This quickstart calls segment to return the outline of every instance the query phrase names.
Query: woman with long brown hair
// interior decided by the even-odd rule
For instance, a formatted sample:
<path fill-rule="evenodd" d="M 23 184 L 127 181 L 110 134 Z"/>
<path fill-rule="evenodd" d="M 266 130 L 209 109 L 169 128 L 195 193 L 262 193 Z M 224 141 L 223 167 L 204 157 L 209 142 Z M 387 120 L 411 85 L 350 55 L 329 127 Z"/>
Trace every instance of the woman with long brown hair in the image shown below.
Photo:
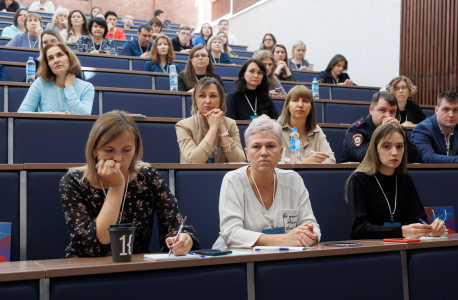
<path fill-rule="evenodd" d="M 80 37 L 85 35 L 89 35 L 88 22 L 84 13 L 80 10 L 74 10 L 69 13 L 68 19 L 68 24 L 67 28 L 61 31 L 60 33 L 64 42 L 71 43 L 76 43 Z"/>
<path fill-rule="evenodd" d="M 372 136 L 367 153 L 363 161 L 348 179 L 346 185 L 346 199 L 350 202 L 352 209 L 351 213 L 352 225 L 352 239 L 369 239 L 400 238 L 404 237 L 417 238 L 427 235 L 440 236 L 445 233 L 445 227 L 442 221 L 437 219 L 431 225 L 421 224 L 421 220 L 427 221 L 427 215 L 412 179 L 407 172 L 407 155 L 406 134 L 400 125 L 396 123 L 386 123 L 377 127 Z"/>
<path fill-rule="evenodd" d="M 164 73 L 170 73 L 170 65 L 174 65 L 178 73 L 179 71 L 179 66 L 174 62 L 175 56 L 172 44 L 170 39 L 166 35 L 157 37 L 152 46 L 150 52 L 150 61 L 146 62 L 143 71 L 157 72 Z"/>
<path fill-rule="evenodd" d="M 261 50 L 256 54 L 255 58 L 261 61 L 265 65 L 266 69 L 266 76 L 269 82 L 269 94 L 273 97 L 277 97 L 286 96 L 287 94 L 277 77 L 275 75 L 274 71 L 276 68 L 275 60 L 273 55 L 270 51 L 266 50 Z"/>
<path fill-rule="evenodd" d="M 204 45 L 198 45 L 193 47 L 189 55 L 189 58 L 184 71 L 178 74 L 178 90 L 192 92 L 197 83 L 201 78 L 208 77 L 213 77 L 219 81 L 225 92 L 226 92 L 222 78 L 216 73 L 214 73 L 214 66 L 211 60 L 209 51 L 205 47 Z"/>
<path fill-rule="evenodd" d="M 256 55 L 258 51 L 263 50 L 267 50 L 273 52 L 273 48 L 276 44 L 277 43 L 276 39 L 273 34 L 269 33 L 266 33 L 263 38 L 259 49 L 255 50 L 255 51 L 252 57 L 255 58 Z"/>
<path fill-rule="evenodd" d="M 285 46 L 280 44 L 278 44 L 274 46 L 273 51 L 274 58 L 277 66 L 275 70 L 275 74 L 278 79 L 284 81 L 296 81 L 296 79 L 289 67 L 289 65 L 287 55 L 287 51 Z"/>
<path fill-rule="evenodd" d="M 167 251 L 172 247 L 174 255 L 185 255 L 192 249 L 200 249 L 194 229 L 185 227 L 174 244 L 182 218 L 178 207 L 178 203 L 161 174 L 149 164 L 142 161 L 143 149 L 139 130 L 133 119 L 128 113 L 121 111 L 111 111 L 98 118 L 91 130 L 86 146 L 86 163 L 83 167 L 73 168 L 62 178 L 59 185 L 64 213 L 71 242 L 66 248 L 64 257 L 96 257 L 107 256 L 111 251 L 110 238 L 108 230 L 111 224 L 124 223 L 133 223 L 136 228 L 132 254 L 148 253 L 154 222 L 154 212 L 158 218 L 159 232 L 159 242 L 161 251 Z"/>
<path fill-rule="evenodd" d="M 346 58 L 340 54 L 336 54 L 331 60 L 325 70 L 320 72 L 319 75 L 318 82 L 323 83 L 327 83 L 341 85 L 355 85 L 346 72 L 348 68 L 348 62 Z"/>

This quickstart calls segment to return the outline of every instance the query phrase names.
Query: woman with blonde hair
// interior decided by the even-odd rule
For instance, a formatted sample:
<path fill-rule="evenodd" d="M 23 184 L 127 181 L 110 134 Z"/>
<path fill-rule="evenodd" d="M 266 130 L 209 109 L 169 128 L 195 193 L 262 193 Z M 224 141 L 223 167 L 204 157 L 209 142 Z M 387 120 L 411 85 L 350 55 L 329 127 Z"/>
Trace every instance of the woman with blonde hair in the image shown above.
<path fill-rule="evenodd" d="M 292 48 L 291 57 L 288 61 L 289 63 L 289 68 L 292 70 L 313 71 L 313 68 L 309 68 L 309 62 L 305 59 L 304 59 L 306 51 L 306 46 L 302 41 L 298 41 L 293 44 Z"/>
<path fill-rule="evenodd" d="M 301 155 L 303 164 L 332 164 L 336 163 L 335 157 L 323 131 L 316 123 L 316 112 L 314 100 L 309 89 L 302 85 L 298 85 L 290 90 L 285 100 L 283 109 L 278 121 L 282 127 L 283 141 L 285 145 L 289 145 L 289 136 L 292 132 L 292 128 L 296 128 L 301 138 Z M 286 160 L 289 163 L 290 154 L 288 149 L 285 154 Z"/>
<path fill-rule="evenodd" d="M 207 77 L 200 79 L 192 94 L 192 108 L 191 112 L 192 116 L 177 123 L 176 130 L 180 152 L 180 159 L 181 163 L 214 163 L 237 162 L 245 162 L 246 160 L 240 140 L 239 131 L 235 121 L 223 116 L 226 111 L 225 97 L 225 93 L 222 87 L 215 78 Z"/>
<path fill-rule="evenodd" d="M 99 6 L 94 6 L 91 10 L 90 18 L 88 20 L 89 23 L 93 18 L 97 17 L 98 14 L 102 14 L 104 17 L 102 10 Z"/>
<path fill-rule="evenodd" d="M 56 31 L 59 32 L 63 30 L 67 27 L 68 23 L 68 19 L 69 13 L 68 9 L 61 7 L 59 7 L 54 14 L 52 18 L 52 22 L 48 23 L 45 30 L 52 29 Z"/>
<path fill-rule="evenodd" d="M 89 115 L 91 114 L 94 97 L 94 88 L 92 84 L 76 78 L 76 74 L 81 73 L 81 64 L 75 55 L 63 42 L 59 42 L 55 44 L 50 43 L 46 45 L 42 51 L 42 60 L 37 73 L 38 78 L 31 85 L 18 111 L 19 113 L 24 112 L 33 113 L 37 110 L 41 113 L 66 114 Z"/>
<path fill-rule="evenodd" d="M 372 136 L 367 153 L 363 161 L 348 179 L 346 185 L 346 199 L 351 203 L 352 239 L 369 239 L 400 238 L 404 237 L 417 238 L 428 235 L 435 236 L 442 236 L 445 232 L 445 226 L 438 218 L 431 225 L 421 224 L 420 220 L 427 220 L 427 215 L 412 179 L 407 172 L 407 149 L 405 132 L 398 123 L 386 123 L 377 127 Z"/>
<path fill-rule="evenodd" d="M 233 64 L 233 63 L 228 54 L 224 52 L 222 52 L 223 42 L 222 38 L 218 35 L 215 35 L 210 38 L 206 46 L 208 51 L 210 52 L 210 56 L 213 63 L 229 64 Z"/>
<path fill-rule="evenodd" d="M 223 47 L 221 51 L 228 54 L 229 56 L 233 58 L 238 56 L 236 55 L 231 47 L 229 47 L 228 43 L 228 39 L 226 33 L 222 31 L 220 31 L 215 34 L 218 35 L 222 38 Z"/>
<path fill-rule="evenodd" d="M 266 69 L 266 76 L 269 81 L 269 92 L 271 97 L 277 97 L 286 96 L 287 94 L 280 82 L 273 72 L 276 68 L 275 60 L 273 55 L 270 51 L 264 50 L 259 50 L 254 58 L 260 60 L 265 65 Z"/>
<path fill-rule="evenodd" d="M 74 10 L 70 12 L 68 19 L 68 24 L 67 28 L 61 31 L 60 32 L 63 40 L 68 43 L 76 43 L 81 36 L 89 35 L 88 23 L 85 14 L 80 10 Z"/>
<path fill-rule="evenodd" d="M 398 106 L 396 114 L 396 118 L 402 126 L 408 126 L 412 127 L 426 119 L 426 117 L 421 108 L 418 104 L 412 101 L 412 97 L 416 94 L 417 88 L 410 79 L 405 76 L 397 76 L 391 80 L 389 84 L 386 86 L 386 90 L 395 96 L 397 100 Z"/>
<path fill-rule="evenodd" d="M 178 74 L 179 70 L 179 66 L 174 62 L 175 56 L 172 44 L 170 39 L 166 35 L 157 37 L 152 46 L 150 52 L 150 61 L 146 62 L 143 71 L 155 72 L 166 73 L 170 73 L 170 65 L 174 65 Z"/>
<path fill-rule="evenodd" d="M 279 80 L 288 81 L 296 81 L 296 79 L 294 75 L 291 71 L 289 67 L 287 56 L 287 51 L 285 46 L 280 44 L 278 44 L 273 47 L 273 53 L 275 61 L 277 66 L 275 70 L 275 74 L 276 76 Z"/>
<path fill-rule="evenodd" d="M 192 249 L 200 249 L 198 240 L 193 229 L 186 226 L 177 238 L 178 228 L 182 222 L 177 200 L 170 191 L 166 182 L 159 172 L 149 164 L 142 161 L 143 149 L 139 130 L 133 119 L 128 113 L 121 111 L 111 111 L 98 118 L 91 130 L 86 147 L 86 166 L 72 169 L 61 179 L 59 187 L 64 214 L 71 241 L 65 250 L 64 258 L 83 257 L 99 257 L 106 256 L 111 253 L 110 236 L 108 230 L 111 224 L 124 223 L 133 223 L 136 228 L 132 250 L 133 254 L 148 253 L 154 224 L 154 212 L 158 218 L 159 232 L 159 243 L 162 252 L 172 249 L 174 255 L 185 255 Z"/>

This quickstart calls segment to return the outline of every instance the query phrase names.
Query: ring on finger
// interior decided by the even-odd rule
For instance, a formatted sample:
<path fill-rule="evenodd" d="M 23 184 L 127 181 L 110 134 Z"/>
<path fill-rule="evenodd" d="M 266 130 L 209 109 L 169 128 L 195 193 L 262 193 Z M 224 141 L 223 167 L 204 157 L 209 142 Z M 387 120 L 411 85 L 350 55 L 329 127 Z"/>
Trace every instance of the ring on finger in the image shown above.
<path fill-rule="evenodd" d="M 110 162 L 109 167 L 114 168 L 115 164 L 112 162 Z"/>

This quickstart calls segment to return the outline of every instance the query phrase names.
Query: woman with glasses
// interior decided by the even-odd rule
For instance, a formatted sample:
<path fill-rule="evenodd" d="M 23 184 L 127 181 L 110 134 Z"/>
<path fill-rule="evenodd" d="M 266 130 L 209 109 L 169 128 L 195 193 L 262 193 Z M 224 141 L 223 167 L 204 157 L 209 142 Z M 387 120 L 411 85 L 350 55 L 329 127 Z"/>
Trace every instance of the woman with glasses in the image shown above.
<path fill-rule="evenodd" d="M 192 31 L 190 27 L 186 26 L 181 26 L 176 37 L 172 39 L 172 43 L 174 51 L 177 52 L 186 53 L 190 53 L 191 49 L 193 49 L 193 45 L 191 41 L 191 33 Z"/>
<path fill-rule="evenodd" d="M 395 96 L 397 100 L 398 104 L 397 112 L 396 113 L 396 117 L 402 126 L 408 126 L 412 127 L 419 123 L 423 121 L 426 117 L 422 110 L 418 104 L 412 101 L 412 96 L 416 95 L 417 89 L 410 79 L 404 76 L 399 76 L 392 79 L 388 85 L 386 86 L 386 90 Z"/>
<path fill-rule="evenodd" d="M 214 71 L 214 67 L 213 63 L 210 58 L 210 54 L 204 45 L 197 45 L 190 51 L 189 58 L 184 71 L 178 74 L 178 91 L 184 91 L 193 92 L 195 87 L 200 79 L 206 77 L 212 77 L 218 80 L 226 93 L 226 90 L 222 78 L 218 74 L 213 72 Z"/>
<path fill-rule="evenodd" d="M 226 104 L 227 106 L 226 117 L 236 120 L 251 120 L 261 116 L 276 119 L 278 118 L 278 113 L 272 100 L 269 95 L 269 83 L 266 75 L 266 68 L 264 64 L 257 59 L 248 59 L 242 66 L 238 74 L 238 79 L 234 82 L 235 91 L 227 94 L 226 97 Z"/>
<path fill-rule="evenodd" d="M 228 54 L 224 52 L 222 52 L 223 43 L 222 39 L 219 35 L 215 35 L 209 39 L 207 46 L 207 48 L 210 52 L 213 63 L 229 64 L 233 64 L 233 63 Z"/>
<path fill-rule="evenodd" d="M 259 50 L 267 50 L 272 52 L 273 54 L 273 49 L 276 43 L 277 43 L 275 38 L 272 33 L 267 33 L 263 38 L 262 42 L 259 49 L 255 51 L 252 57 L 254 58 Z"/>

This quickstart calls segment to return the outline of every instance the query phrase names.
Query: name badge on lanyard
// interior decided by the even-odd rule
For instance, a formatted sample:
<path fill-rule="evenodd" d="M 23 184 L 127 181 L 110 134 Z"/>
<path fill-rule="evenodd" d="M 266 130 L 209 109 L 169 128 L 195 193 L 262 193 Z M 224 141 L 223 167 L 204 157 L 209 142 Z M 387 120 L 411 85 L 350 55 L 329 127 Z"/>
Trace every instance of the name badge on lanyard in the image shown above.
<path fill-rule="evenodd" d="M 385 222 L 384 221 L 383 226 L 401 226 L 401 223 L 399 222 Z"/>
<path fill-rule="evenodd" d="M 251 115 L 250 118 L 252 120 L 257 118 L 260 116 L 255 115 Z"/>
<path fill-rule="evenodd" d="M 271 228 L 262 230 L 262 233 L 267 234 L 285 234 L 285 230 L 284 227 L 277 227 L 273 229 Z"/>

